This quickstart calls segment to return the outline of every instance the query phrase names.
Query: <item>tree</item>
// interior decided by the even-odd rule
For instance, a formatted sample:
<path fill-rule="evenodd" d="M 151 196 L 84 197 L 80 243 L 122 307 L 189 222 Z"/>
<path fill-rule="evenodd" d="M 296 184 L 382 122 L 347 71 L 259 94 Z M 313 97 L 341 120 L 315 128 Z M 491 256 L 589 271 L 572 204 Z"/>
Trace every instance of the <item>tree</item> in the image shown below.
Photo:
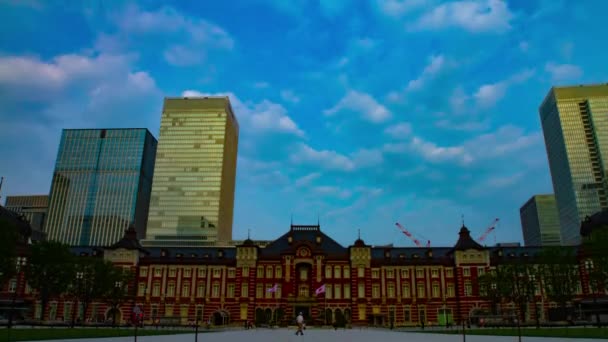
<path fill-rule="evenodd" d="M 556 302 L 567 317 L 567 303 L 573 299 L 579 285 L 580 279 L 578 269 L 578 262 L 573 248 L 557 247 L 546 247 L 541 254 L 541 273 L 546 294 L 549 299 Z"/>
<path fill-rule="evenodd" d="M 498 315 L 498 307 L 502 301 L 507 297 L 507 293 L 509 289 L 508 282 L 509 280 L 503 268 L 498 267 L 498 268 L 493 269 L 479 277 L 478 280 L 480 295 L 491 303 L 491 311 L 493 315 Z"/>
<path fill-rule="evenodd" d="M 134 273 L 125 269 L 113 266 L 108 277 L 110 287 L 107 289 L 104 297 L 106 302 L 110 307 L 110 311 L 112 314 L 112 321 L 113 327 L 116 323 L 116 315 L 121 304 L 127 301 L 133 294 L 129 293 L 129 289 L 134 279 Z"/>
<path fill-rule="evenodd" d="M 86 314 L 90 305 L 94 300 L 103 298 L 113 288 L 112 277 L 115 268 L 112 263 L 96 257 L 81 257 L 75 264 L 75 276 L 70 287 L 70 291 L 75 298 L 77 298 L 82 309 L 84 317 L 81 318 L 86 322 Z"/>
<path fill-rule="evenodd" d="M 16 271 L 16 261 L 17 251 L 16 247 L 17 243 L 17 227 L 5 219 L 0 219 L 0 288 L 2 288 L 6 282 L 14 276 Z"/>
<path fill-rule="evenodd" d="M 43 241 L 31 246 L 31 254 L 29 260 L 29 264 L 26 270 L 26 279 L 30 286 L 38 292 L 41 303 L 41 310 L 39 319 L 43 321 L 45 310 L 50 299 L 58 296 L 66 292 L 75 274 L 74 257 L 71 253 L 68 246 L 59 242 L 51 241 Z"/>
<path fill-rule="evenodd" d="M 501 266 L 502 270 L 500 271 L 504 272 L 505 279 L 503 291 L 505 298 L 515 304 L 518 310 L 518 322 L 524 320 L 526 311 L 526 304 L 532 300 L 534 296 L 536 279 L 534 275 L 535 271 L 531 265 L 524 263 L 512 263 Z"/>

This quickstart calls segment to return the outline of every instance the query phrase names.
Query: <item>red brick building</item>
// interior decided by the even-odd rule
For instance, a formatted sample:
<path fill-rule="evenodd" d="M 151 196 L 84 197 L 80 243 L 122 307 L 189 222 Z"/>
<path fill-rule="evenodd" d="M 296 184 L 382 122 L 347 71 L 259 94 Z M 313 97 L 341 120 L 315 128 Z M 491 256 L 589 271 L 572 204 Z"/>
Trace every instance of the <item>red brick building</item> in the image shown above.
<path fill-rule="evenodd" d="M 286 233 L 262 248 L 249 239 L 234 247 L 174 248 L 142 248 L 133 232 L 128 231 L 123 239 L 113 246 L 105 249 L 73 248 L 73 252 L 85 257 L 102 257 L 134 272 L 132 298 L 121 306 L 117 321 L 127 323 L 134 304 L 143 309 L 145 324 L 191 324 L 195 322 L 219 324 L 243 324 L 247 322 L 289 324 L 300 311 L 310 324 L 346 322 L 356 325 L 390 325 L 401 326 L 425 324 L 435 325 L 464 320 L 474 321 L 478 312 L 487 311 L 491 303 L 481 297 L 477 278 L 498 264 L 530 260 L 541 251 L 535 247 L 483 247 L 472 239 L 467 228 L 461 227 L 457 242 L 453 247 L 412 248 L 408 247 L 371 247 L 359 238 L 351 246 L 343 246 L 324 233 L 318 225 L 292 225 Z M 535 300 L 528 304 L 526 321 L 545 320 L 548 309 L 557 305 L 547 300 L 539 279 Z M 50 304 L 45 316 L 50 321 L 67 321 L 71 316 L 72 298 L 59 298 Z M 86 315 L 86 322 L 103 321 L 109 319 L 109 307 L 101 301 L 91 304 Z M 589 294 L 589 287 L 582 283 L 576 297 L 583 298 Z M 32 294 L 26 291 L 18 296 L 33 301 Z M 514 304 L 502 305 L 502 312 L 513 310 Z M 585 280 L 585 270 L 581 265 L 581 279 Z M 325 291 L 317 295 L 316 290 L 324 287 Z"/>

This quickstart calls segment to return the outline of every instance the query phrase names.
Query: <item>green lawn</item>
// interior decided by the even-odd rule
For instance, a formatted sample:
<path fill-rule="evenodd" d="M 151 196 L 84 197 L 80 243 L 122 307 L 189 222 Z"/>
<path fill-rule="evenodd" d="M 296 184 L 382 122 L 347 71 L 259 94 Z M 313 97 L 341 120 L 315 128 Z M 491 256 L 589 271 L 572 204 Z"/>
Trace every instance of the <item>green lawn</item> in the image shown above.
<path fill-rule="evenodd" d="M 92 328 L 36 328 L 32 329 L 20 328 L 18 329 L 11 329 L 10 334 L 10 341 L 20 341 L 43 340 L 64 339 L 89 338 L 133 336 L 134 329 Z M 195 330 L 164 330 L 138 329 L 138 336 L 155 335 L 170 335 L 188 333 L 193 333 Z M 6 328 L 0 330 L 0 342 L 6 342 L 8 337 Z"/>
<path fill-rule="evenodd" d="M 558 337 L 581 338 L 587 338 L 608 339 L 608 329 L 606 328 L 589 327 L 585 328 L 577 327 L 571 328 L 542 328 L 538 329 L 534 328 L 522 328 L 521 330 L 522 336 L 539 337 Z M 467 335 L 484 335 L 507 336 L 517 336 L 518 332 L 516 328 L 503 328 L 501 329 L 491 328 L 485 329 L 476 329 L 466 330 Z M 428 333 L 462 334 L 461 330 L 458 332 L 453 330 L 449 331 L 435 331 L 429 330 Z"/>

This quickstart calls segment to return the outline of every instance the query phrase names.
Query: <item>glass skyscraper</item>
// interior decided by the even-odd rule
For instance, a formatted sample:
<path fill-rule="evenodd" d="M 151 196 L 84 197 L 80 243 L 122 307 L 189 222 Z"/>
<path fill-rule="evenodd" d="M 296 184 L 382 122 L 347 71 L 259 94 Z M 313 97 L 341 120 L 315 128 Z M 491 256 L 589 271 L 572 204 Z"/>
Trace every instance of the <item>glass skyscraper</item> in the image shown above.
<path fill-rule="evenodd" d="M 539 109 L 552 178 L 553 185 L 559 213 L 562 244 L 573 245 L 580 243 L 580 225 L 586 216 L 608 208 L 608 186 L 606 174 L 608 170 L 608 84 L 596 85 L 561 87 L 552 87 Z"/>
<path fill-rule="evenodd" d="M 5 206 L 8 209 L 12 211 L 23 215 L 30 224 L 31 227 L 36 230 L 42 231 L 48 209 L 49 195 L 27 195 L 25 196 L 7 196 Z"/>
<path fill-rule="evenodd" d="M 520 209 L 520 216 L 525 246 L 556 246 L 561 244 L 560 233 L 560 228 L 559 217 L 555 198 L 553 194 L 536 195 L 529 199 Z"/>
<path fill-rule="evenodd" d="M 146 246 L 201 246 L 222 243 L 227 244 L 232 238 L 232 227 L 239 128 L 228 97 L 191 97 L 189 98 L 166 98 L 164 102 L 157 155 L 152 190 L 146 239 L 142 243 Z"/>
<path fill-rule="evenodd" d="M 62 134 L 52 182 L 48 216 L 45 227 L 49 239 L 63 242 L 70 245 L 93 246 L 106 246 L 118 241 L 130 224 L 134 223 L 139 239 L 144 238 L 155 159 L 157 141 L 147 129 L 65 129 Z"/>

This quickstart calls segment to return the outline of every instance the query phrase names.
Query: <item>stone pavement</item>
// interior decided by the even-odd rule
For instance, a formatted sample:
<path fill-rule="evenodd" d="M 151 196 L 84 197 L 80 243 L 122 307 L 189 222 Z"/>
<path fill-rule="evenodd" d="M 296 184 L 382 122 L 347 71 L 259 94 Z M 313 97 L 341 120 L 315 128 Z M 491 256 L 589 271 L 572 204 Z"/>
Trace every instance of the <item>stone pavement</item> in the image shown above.
<path fill-rule="evenodd" d="M 302 342 L 306 341 L 323 342 L 362 342 L 366 341 L 381 342 L 462 342 L 462 335 L 450 335 L 423 333 L 399 332 L 375 329 L 332 330 L 308 329 L 303 336 L 294 336 L 295 331 L 290 329 L 258 329 L 254 330 L 246 330 L 218 332 L 199 334 L 198 342 Z M 160 342 L 164 341 L 175 342 L 194 342 L 194 334 L 183 334 L 181 335 L 151 336 L 138 337 L 138 342 Z M 517 341 L 517 337 L 505 336 L 466 336 L 466 342 L 512 342 Z M 112 338 L 68 340 L 63 340 L 67 342 L 132 342 L 134 337 L 121 337 L 119 338 Z M 566 340 L 562 338 L 521 337 L 524 342 L 556 342 Z M 574 342 L 595 342 L 598 340 L 586 339 L 570 339 Z"/>

